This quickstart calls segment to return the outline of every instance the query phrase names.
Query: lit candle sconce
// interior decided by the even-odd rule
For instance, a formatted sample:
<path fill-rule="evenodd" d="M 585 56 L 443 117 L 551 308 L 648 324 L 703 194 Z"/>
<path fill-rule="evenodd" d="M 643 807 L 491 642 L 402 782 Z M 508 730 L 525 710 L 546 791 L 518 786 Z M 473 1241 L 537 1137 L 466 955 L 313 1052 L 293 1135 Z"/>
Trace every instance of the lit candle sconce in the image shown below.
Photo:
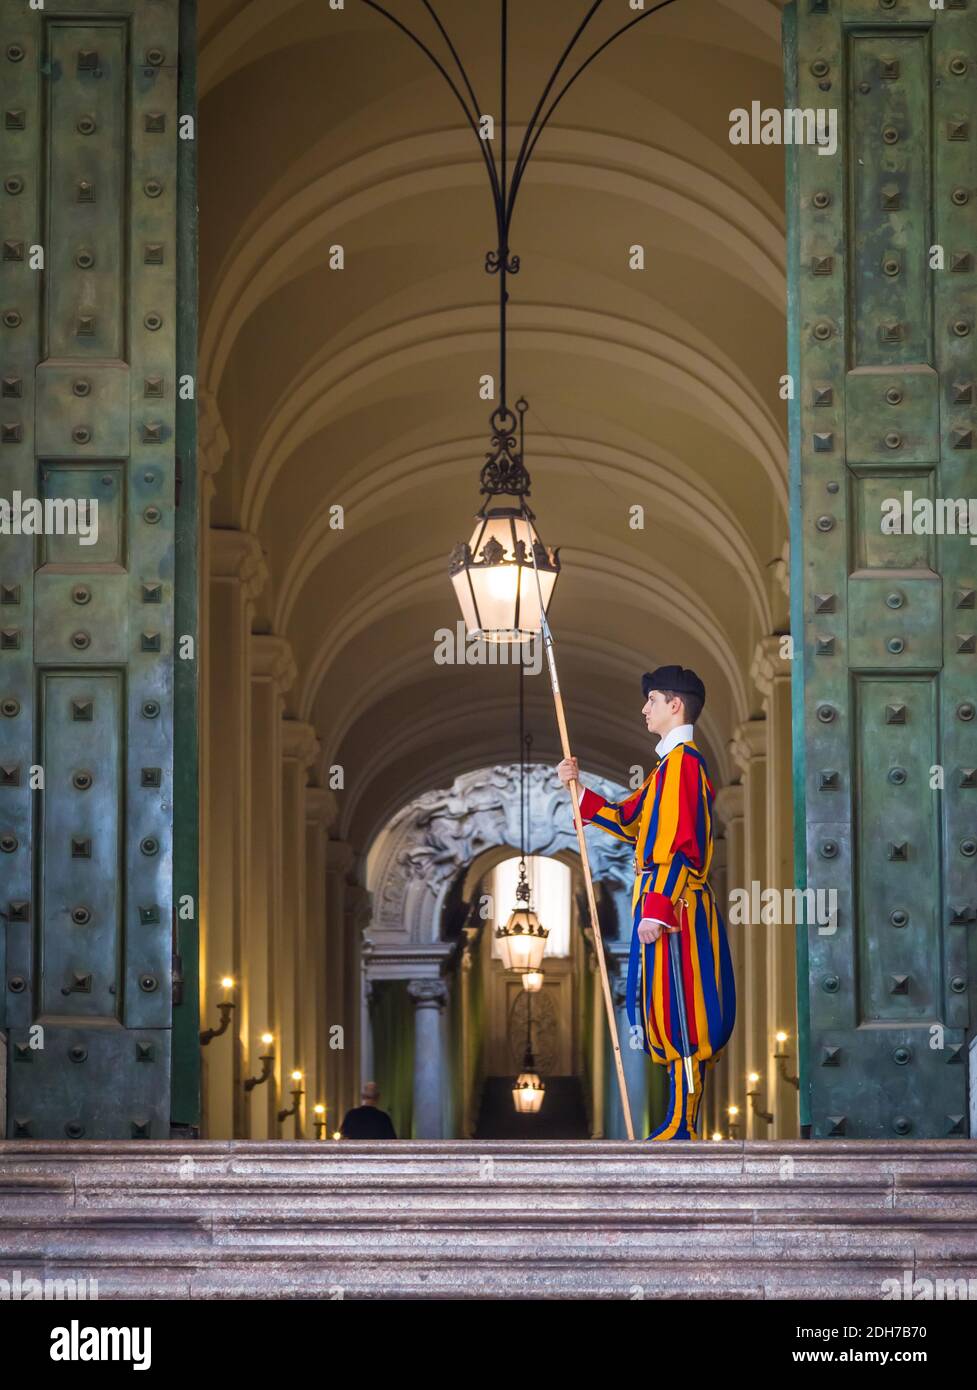
<path fill-rule="evenodd" d="M 342 1137 L 341 1131 L 337 1130 L 332 1133 L 333 1140 L 340 1140 Z"/>
<path fill-rule="evenodd" d="M 259 1059 L 262 1065 L 262 1069 L 259 1076 L 247 1078 L 243 1083 L 245 1091 L 249 1092 L 255 1087 L 268 1081 L 272 1074 L 275 1058 L 272 1046 L 274 1039 L 272 1034 L 266 1032 L 261 1035 L 260 1042 L 270 1050 L 260 1055 Z"/>
<path fill-rule="evenodd" d="M 291 1074 L 291 1079 L 294 1084 L 290 1093 L 293 1099 L 292 1107 L 277 1111 L 277 1116 L 280 1123 L 289 1117 L 297 1114 L 299 1102 L 304 1093 L 301 1085 L 303 1078 L 303 1073 L 295 1069 Z"/>
<path fill-rule="evenodd" d="M 800 1081 L 799 1076 L 790 1074 L 787 1067 L 791 1054 L 784 1050 L 784 1045 L 787 1041 L 789 1035 L 783 1031 L 779 1031 L 774 1035 L 779 1049 L 773 1055 L 778 1065 L 778 1072 L 782 1079 L 799 1090 Z"/>
<path fill-rule="evenodd" d="M 541 969 L 526 971 L 522 976 L 522 986 L 525 992 L 530 993 L 534 993 L 538 992 L 542 989 L 544 982 L 544 973 Z"/>
<path fill-rule="evenodd" d="M 711 1137 L 712 1141 L 717 1142 L 723 1141 L 724 1137 L 720 1131 L 714 1131 Z"/>
<path fill-rule="evenodd" d="M 767 1124 L 771 1124 L 774 1118 L 773 1113 L 762 1110 L 759 1104 L 760 1092 L 757 1088 L 761 1079 L 759 1074 L 751 1071 L 748 1075 L 748 1082 L 751 1088 L 747 1093 L 753 1111 L 757 1118 L 762 1120 Z"/>
<path fill-rule="evenodd" d="M 727 1108 L 727 1114 L 729 1118 L 729 1136 L 731 1140 L 736 1139 L 738 1135 L 739 1129 L 738 1117 L 739 1115 L 739 1107 L 735 1105 L 729 1105 Z"/>
<path fill-rule="evenodd" d="M 314 1124 L 317 1140 L 323 1140 L 324 1138 L 326 1123 L 326 1106 L 320 1103 L 313 1106 L 313 1112 L 315 1117 Z"/>
<path fill-rule="evenodd" d="M 235 1006 L 232 996 L 235 985 L 233 978 L 226 976 L 221 979 L 221 985 L 223 992 L 223 998 L 218 1004 L 221 1021 L 219 1027 L 206 1029 L 200 1033 L 200 1046 L 207 1046 L 213 1039 L 222 1035 L 228 1030 L 231 1016 Z"/>

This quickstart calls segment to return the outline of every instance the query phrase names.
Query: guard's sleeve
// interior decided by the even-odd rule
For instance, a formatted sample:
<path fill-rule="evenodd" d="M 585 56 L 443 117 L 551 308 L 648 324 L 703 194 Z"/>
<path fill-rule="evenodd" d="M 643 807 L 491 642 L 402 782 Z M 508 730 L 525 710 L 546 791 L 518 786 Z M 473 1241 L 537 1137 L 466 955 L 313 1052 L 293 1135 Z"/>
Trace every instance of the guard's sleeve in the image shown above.
<path fill-rule="evenodd" d="M 580 801 L 581 817 L 583 821 L 597 826 L 619 839 L 633 844 L 637 841 L 642 794 L 647 784 L 647 780 L 631 797 L 620 803 L 609 802 L 589 789 L 583 789 Z"/>
<path fill-rule="evenodd" d="M 700 760 L 683 749 L 667 759 L 660 801 L 657 833 L 650 857 L 653 866 L 648 890 L 643 900 L 642 916 L 672 926 L 678 925 L 677 905 L 685 890 L 690 870 L 700 871 L 705 861 L 711 827 L 705 776 Z"/>

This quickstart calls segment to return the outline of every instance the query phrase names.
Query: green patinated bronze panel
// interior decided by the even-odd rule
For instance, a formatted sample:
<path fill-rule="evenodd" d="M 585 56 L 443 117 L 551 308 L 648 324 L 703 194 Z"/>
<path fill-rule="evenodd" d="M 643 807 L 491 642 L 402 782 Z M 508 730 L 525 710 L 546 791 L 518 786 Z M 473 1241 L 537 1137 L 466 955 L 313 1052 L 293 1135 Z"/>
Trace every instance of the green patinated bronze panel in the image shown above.
<path fill-rule="evenodd" d="M 5 839 L 0 905 L 6 916 L 2 1008 L 11 1043 L 6 1131 L 12 1138 L 167 1138 L 170 1132 L 174 933 L 174 693 L 177 506 L 178 246 L 187 204 L 180 187 L 178 79 L 183 9 L 178 0 L 49 0 L 42 9 L 0 0 L 2 236 L 31 252 L 0 263 L 0 366 L 4 399 L 4 496 L 98 502 L 98 533 L 89 546 L 69 530 L 4 537 L 0 560 L 4 623 L 18 638 L 0 651 L 0 829 Z M 195 535 L 183 548 L 194 557 Z"/>
<path fill-rule="evenodd" d="M 828 928 L 810 926 L 799 943 L 801 1018 L 806 1035 L 801 1115 L 813 1137 L 966 1137 L 969 1131 L 967 1049 L 975 1017 L 977 890 L 977 547 L 936 521 L 947 499 L 977 497 L 974 334 L 977 323 L 977 7 L 958 1 L 934 10 L 926 0 L 805 0 L 790 9 L 785 25 L 788 103 L 838 111 L 838 151 L 831 157 L 808 145 L 790 152 L 788 192 L 792 278 L 790 290 L 791 368 L 798 396 L 791 413 L 792 495 L 792 614 L 801 651 L 794 675 L 795 737 L 803 743 L 797 799 L 799 881 L 835 894 L 836 914 Z M 892 498 L 900 501 L 899 525 L 891 526 Z M 921 525 L 914 524 L 915 503 L 924 504 Z"/>

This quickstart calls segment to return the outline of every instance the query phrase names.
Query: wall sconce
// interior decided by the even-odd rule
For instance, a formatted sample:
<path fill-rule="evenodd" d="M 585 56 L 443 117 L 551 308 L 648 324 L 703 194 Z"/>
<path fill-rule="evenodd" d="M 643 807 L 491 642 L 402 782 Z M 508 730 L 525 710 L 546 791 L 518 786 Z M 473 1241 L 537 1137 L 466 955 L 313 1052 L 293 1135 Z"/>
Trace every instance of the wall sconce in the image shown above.
<path fill-rule="evenodd" d="M 259 1059 L 262 1065 L 262 1070 L 259 1076 L 247 1078 L 243 1083 L 245 1091 L 249 1092 L 255 1087 L 267 1081 L 271 1077 L 275 1058 L 273 1049 L 268 1052 L 260 1055 Z M 271 1033 L 263 1033 L 260 1040 L 264 1045 L 270 1048 L 274 1040 Z"/>
<path fill-rule="evenodd" d="M 221 1021 L 219 1027 L 206 1029 L 200 1033 L 200 1046 L 206 1046 L 215 1038 L 224 1034 L 229 1027 L 231 1014 L 236 1006 L 230 996 L 235 983 L 232 977 L 224 977 L 220 982 L 225 995 L 218 1004 Z"/>
<path fill-rule="evenodd" d="M 755 1116 L 768 1124 L 772 1123 L 774 1117 L 772 1113 L 762 1110 L 759 1105 L 760 1090 L 751 1088 L 747 1093 Z M 750 1072 L 747 1077 L 750 1086 L 755 1088 L 761 1079 L 759 1074 L 755 1072 Z"/>
<path fill-rule="evenodd" d="M 788 1033 L 779 1030 L 775 1036 L 778 1046 L 778 1050 L 774 1052 L 773 1057 L 777 1061 L 779 1074 L 783 1080 L 799 1090 L 800 1080 L 799 1076 L 788 1074 L 787 1064 L 791 1054 L 782 1049 L 788 1038 Z"/>
<path fill-rule="evenodd" d="M 317 1104 L 312 1108 L 315 1116 L 314 1124 L 317 1140 L 323 1140 L 326 1123 L 326 1108 L 324 1104 Z"/>
<path fill-rule="evenodd" d="M 291 1079 L 296 1085 L 292 1088 L 290 1093 L 293 1099 L 292 1107 L 286 1109 L 282 1109 L 277 1112 L 277 1118 L 280 1123 L 289 1117 L 297 1114 L 298 1107 L 300 1098 L 305 1094 L 301 1086 L 303 1075 L 301 1071 L 296 1070 L 291 1073 Z"/>
<path fill-rule="evenodd" d="M 735 1105 L 729 1105 L 727 1108 L 727 1114 L 729 1118 L 729 1136 L 731 1140 L 738 1138 L 739 1125 L 738 1122 L 739 1111 L 739 1107 Z"/>

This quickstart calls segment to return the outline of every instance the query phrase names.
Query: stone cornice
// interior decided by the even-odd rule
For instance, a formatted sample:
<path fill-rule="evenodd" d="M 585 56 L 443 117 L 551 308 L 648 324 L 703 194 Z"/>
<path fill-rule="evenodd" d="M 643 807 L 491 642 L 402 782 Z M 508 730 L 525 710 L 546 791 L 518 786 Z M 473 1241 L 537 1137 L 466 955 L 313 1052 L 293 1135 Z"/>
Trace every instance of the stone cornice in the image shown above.
<path fill-rule="evenodd" d="M 202 472 L 210 479 L 221 469 L 230 446 L 230 440 L 222 420 L 216 397 L 208 388 L 201 388 L 198 393 L 197 424 L 197 457 Z"/>
<path fill-rule="evenodd" d="M 294 683 L 297 671 L 290 644 L 286 639 L 274 634 L 252 634 L 250 650 L 250 668 L 252 679 L 272 681 L 279 694 L 284 694 Z"/>
<path fill-rule="evenodd" d="M 418 980 L 423 979 L 440 980 L 445 964 L 455 949 L 452 943 L 441 942 L 417 947 L 405 946 L 371 949 L 364 952 L 364 965 L 368 978 L 373 981 L 388 980 Z"/>

